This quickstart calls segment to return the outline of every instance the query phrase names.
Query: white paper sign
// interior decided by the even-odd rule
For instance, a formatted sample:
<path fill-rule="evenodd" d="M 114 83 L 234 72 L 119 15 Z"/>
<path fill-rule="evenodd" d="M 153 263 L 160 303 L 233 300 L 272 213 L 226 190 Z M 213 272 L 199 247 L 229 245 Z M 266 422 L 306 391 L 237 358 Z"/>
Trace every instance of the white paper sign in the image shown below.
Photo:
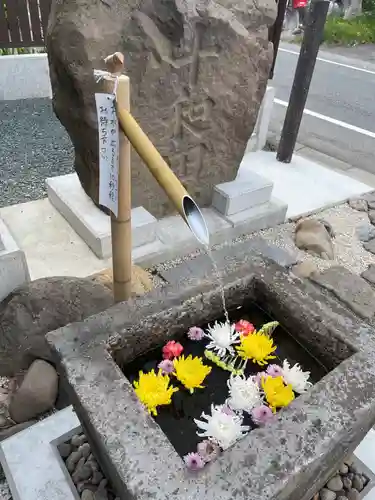
<path fill-rule="evenodd" d="M 99 203 L 111 210 L 116 217 L 118 216 L 118 188 L 119 166 L 119 132 L 117 115 L 115 105 L 115 94 L 98 93 L 95 96 L 98 120 L 99 140 Z"/>

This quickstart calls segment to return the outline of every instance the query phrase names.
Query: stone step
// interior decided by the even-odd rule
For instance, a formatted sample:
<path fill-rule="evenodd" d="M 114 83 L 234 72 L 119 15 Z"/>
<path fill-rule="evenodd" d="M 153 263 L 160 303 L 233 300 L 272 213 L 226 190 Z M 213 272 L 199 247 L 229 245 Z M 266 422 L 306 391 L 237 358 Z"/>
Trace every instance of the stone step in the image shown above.
<path fill-rule="evenodd" d="M 49 201 L 68 222 L 75 231 L 85 242 L 91 249 L 98 258 L 103 259 L 110 257 L 112 252 L 111 245 L 111 224 L 110 217 L 97 208 L 84 191 L 76 173 L 65 175 L 46 179 L 47 192 Z M 133 249 L 154 242 L 156 237 L 156 227 L 157 221 L 155 217 L 142 207 L 137 207 L 132 209 L 132 245 Z"/>
<path fill-rule="evenodd" d="M 252 208 L 258 205 L 261 205 L 270 201 L 273 187 L 273 183 L 267 179 L 255 173 L 251 173 L 245 180 L 235 180 L 231 182 L 223 183 L 215 186 L 213 196 L 212 205 L 217 211 L 225 216 L 231 216 L 238 213 Z"/>
<path fill-rule="evenodd" d="M 17 244 L 4 221 L 0 217 L 0 302 L 18 286 L 30 280 L 30 277 L 24 251 L 19 248 Z"/>

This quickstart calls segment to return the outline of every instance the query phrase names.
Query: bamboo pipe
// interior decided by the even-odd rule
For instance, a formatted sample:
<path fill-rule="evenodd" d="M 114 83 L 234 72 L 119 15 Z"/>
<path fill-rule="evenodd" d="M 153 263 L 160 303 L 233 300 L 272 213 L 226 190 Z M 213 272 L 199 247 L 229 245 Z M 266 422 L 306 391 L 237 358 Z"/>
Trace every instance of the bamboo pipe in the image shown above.
<path fill-rule="evenodd" d="M 119 137 L 118 198 L 118 213 L 117 217 L 111 212 L 111 231 L 112 253 L 113 285 L 114 301 L 119 302 L 126 301 L 131 297 L 132 259 L 131 208 L 131 177 L 130 144 L 125 135 L 120 130 Z M 130 89 L 129 78 L 124 75 L 119 76 L 115 73 L 103 77 L 99 84 L 101 91 L 112 93 L 114 90 L 117 75 L 118 76 L 118 83 L 116 93 L 116 99 L 118 104 L 123 108 L 129 109 L 130 105 Z"/>
<path fill-rule="evenodd" d="M 136 151 L 142 159 L 154 177 L 171 201 L 198 241 L 207 247 L 209 244 L 209 234 L 205 220 L 198 206 L 190 196 L 179 180 L 173 172 L 128 110 L 123 107 L 120 102 L 117 102 L 117 112 L 120 126 L 123 131 Z"/>

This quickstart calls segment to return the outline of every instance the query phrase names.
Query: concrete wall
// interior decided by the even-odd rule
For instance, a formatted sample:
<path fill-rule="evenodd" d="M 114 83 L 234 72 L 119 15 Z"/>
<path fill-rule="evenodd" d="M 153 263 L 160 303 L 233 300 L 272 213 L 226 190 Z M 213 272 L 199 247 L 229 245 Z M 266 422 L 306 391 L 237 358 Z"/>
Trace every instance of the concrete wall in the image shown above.
<path fill-rule="evenodd" d="M 52 97 L 51 85 L 50 84 L 47 54 L 34 54 L 16 55 L 0 56 L 0 100 L 9 100 Z"/>

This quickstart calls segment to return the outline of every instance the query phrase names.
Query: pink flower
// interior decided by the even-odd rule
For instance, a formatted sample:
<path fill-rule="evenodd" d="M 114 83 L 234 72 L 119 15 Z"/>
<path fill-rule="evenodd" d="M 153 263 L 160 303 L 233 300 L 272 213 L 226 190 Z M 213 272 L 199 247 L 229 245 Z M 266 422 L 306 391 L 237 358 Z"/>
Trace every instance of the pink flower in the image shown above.
<path fill-rule="evenodd" d="M 204 467 L 205 463 L 202 457 L 197 453 L 190 453 L 186 455 L 183 458 L 186 465 L 190 470 L 195 471 L 202 469 Z"/>
<path fill-rule="evenodd" d="M 190 340 L 199 341 L 204 337 L 204 332 L 201 328 L 194 326 L 195 327 L 191 327 L 188 332 L 187 335 Z"/>
<path fill-rule="evenodd" d="M 254 408 L 251 412 L 252 419 L 256 425 L 264 425 L 268 423 L 273 420 L 274 416 L 272 409 L 265 405 L 261 405 L 261 406 Z"/>
<path fill-rule="evenodd" d="M 183 351 L 183 346 L 179 343 L 174 341 L 170 341 L 162 348 L 163 354 L 163 358 L 166 359 L 172 359 L 179 356 Z"/>
<path fill-rule="evenodd" d="M 158 368 L 162 371 L 163 374 L 169 374 L 174 372 L 174 366 L 172 361 L 168 359 L 164 359 L 158 364 Z"/>
<path fill-rule="evenodd" d="M 258 372 L 255 377 L 255 381 L 257 382 L 260 387 L 262 387 L 262 378 L 264 378 L 270 376 L 269 374 L 263 371 L 262 372 Z"/>
<path fill-rule="evenodd" d="M 198 453 L 200 456 L 206 463 L 212 461 L 217 458 L 217 457 L 220 453 L 220 448 L 217 443 L 214 442 L 208 439 L 207 439 L 199 443 L 198 444 L 197 449 Z"/>
<path fill-rule="evenodd" d="M 242 319 L 235 324 L 235 330 L 241 334 L 243 336 L 247 336 L 255 331 L 255 328 L 253 324 L 246 320 Z"/>
<path fill-rule="evenodd" d="M 272 364 L 267 367 L 266 373 L 272 377 L 276 377 L 283 376 L 283 372 L 281 367 L 280 366 L 275 364 Z"/>

